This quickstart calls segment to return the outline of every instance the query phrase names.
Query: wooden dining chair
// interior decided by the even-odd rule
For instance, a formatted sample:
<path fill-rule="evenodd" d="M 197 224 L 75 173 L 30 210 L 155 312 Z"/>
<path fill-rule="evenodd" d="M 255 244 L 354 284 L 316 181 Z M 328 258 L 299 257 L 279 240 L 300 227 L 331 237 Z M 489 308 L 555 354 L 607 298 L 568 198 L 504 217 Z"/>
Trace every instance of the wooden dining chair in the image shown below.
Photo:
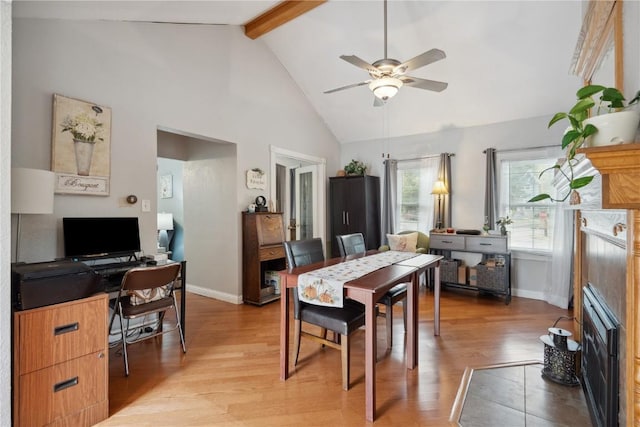
<path fill-rule="evenodd" d="M 404 325 L 406 333 L 407 327 L 407 308 L 406 304 L 407 294 L 407 283 L 402 283 L 393 287 L 382 296 L 378 303 L 385 306 L 385 312 L 377 311 L 378 315 L 385 318 L 386 322 L 387 348 L 391 348 L 393 344 L 392 323 L 393 325 L 393 305 L 402 301 Z M 349 255 L 367 252 L 364 237 L 362 233 L 352 233 L 354 234 L 340 235 L 336 235 L 339 250 L 342 257 Z"/>
<path fill-rule="evenodd" d="M 294 365 L 297 365 L 300 348 L 301 337 L 305 337 L 329 347 L 341 350 L 342 366 L 342 388 L 348 391 L 350 383 L 350 335 L 365 324 L 365 310 L 363 305 L 356 301 L 345 298 L 343 308 L 321 306 L 303 302 L 298 297 L 297 287 L 293 292 L 295 329 L 294 337 L 296 352 Z M 319 237 L 314 239 L 284 242 L 285 253 L 289 269 L 323 261 L 324 257 L 322 242 Z M 319 335 L 308 332 L 302 330 L 302 321 L 322 328 Z M 327 330 L 334 332 L 334 341 L 327 339 Z"/>
<path fill-rule="evenodd" d="M 180 272 L 181 264 L 176 263 L 157 266 L 133 268 L 127 271 L 122 280 L 121 289 L 115 302 L 114 310 L 110 322 L 110 332 L 113 327 L 115 315 L 120 318 L 120 331 L 125 369 L 125 375 L 129 376 L 127 345 L 177 330 L 178 330 L 183 353 L 186 353 L 186 347 L 174 292 L 174 286 Z M 156 314 L 158 318 L 158 322 L 153 332 L 148 335 L 143 335 L 131 338 L 134 334 L 131 330 L 141 326 L 130 327 L 130 319 Z M 165 314 L 170 308 L 174 309 L 176 323 L 174 327 L 167 329 L 163 328 L 162 322 Z"/>

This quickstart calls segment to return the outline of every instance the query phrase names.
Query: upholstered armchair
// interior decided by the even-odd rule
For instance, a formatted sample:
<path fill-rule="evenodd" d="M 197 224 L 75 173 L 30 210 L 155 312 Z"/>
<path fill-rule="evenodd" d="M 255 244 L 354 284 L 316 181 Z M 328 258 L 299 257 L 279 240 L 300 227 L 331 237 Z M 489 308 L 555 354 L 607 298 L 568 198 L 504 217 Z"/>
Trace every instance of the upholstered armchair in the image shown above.
<path fill-rule="evenodd" d="M 415 253 L 419 253 L 426 253 L 425 254 L 429 252 L 429 237 L 427 234 L 417 231 L 401 231 L 396 234 L 397 236 L 410 234 L 411 233 L 418 233 L 416 247 Z M 379 251 L 386 251 L 391 249 L 391 246 L 389 244 L 380 246 Z"/>

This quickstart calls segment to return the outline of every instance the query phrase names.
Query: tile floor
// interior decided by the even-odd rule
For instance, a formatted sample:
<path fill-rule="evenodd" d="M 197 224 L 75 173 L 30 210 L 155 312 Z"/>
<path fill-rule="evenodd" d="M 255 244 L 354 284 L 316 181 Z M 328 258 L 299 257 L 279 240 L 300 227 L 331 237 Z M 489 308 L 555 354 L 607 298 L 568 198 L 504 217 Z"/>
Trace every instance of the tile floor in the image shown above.
<path fill-rule="evenodd" d="M 541 372 L 543 366 L 540 362 L 523 365 L 474 369 L 460 387 L 466 387 L 466 396 L 462 404 L 460 394 L 456 405 L 463 404 L 458 421 L 461 427 L 507 426 L 513 427 L 580 426 L 592 426 L 581 385 L 573 387 L 561 385 L 543 378 Z"/>

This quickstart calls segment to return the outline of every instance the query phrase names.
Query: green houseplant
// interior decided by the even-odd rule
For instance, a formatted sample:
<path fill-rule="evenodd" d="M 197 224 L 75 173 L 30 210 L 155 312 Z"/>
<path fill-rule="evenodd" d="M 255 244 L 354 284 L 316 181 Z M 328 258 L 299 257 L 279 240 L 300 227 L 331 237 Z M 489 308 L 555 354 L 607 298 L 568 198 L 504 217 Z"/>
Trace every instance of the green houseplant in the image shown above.
<path fill-rule="evenodd" d="M 344 171 L 349 175 L 365 175 L 367 167 L 363 162 L 352 159 L 351 162 L 344 167 Z"/>
<path fill-rule="evenodd" d="M 574 177 L 574 168 L 580 159 L 576 159 L 576 151 L 585 144 L 592 137 L 597 134 L 599 130 L 592 122 L 600 115 L 589 118 L 589 110 L 597 105 L 592 96 L 600 94 L 596 111 L 597 115 L 603 111 L 607 114 L 615 113 L 627 107 L 636 103 L 640 100 L 640 90 L 636 95 L 625 107 L 625 98 L 618 89 L 599 85 L 587 85 L 577 91 L 577 101 L 570 111 L 556 113 L 549 122 L 548 127 L 565 119 L 569 121 L 569 126 L 563 136 L 561 147 L 567 152 L 564 160 L 542 171 L 540 175 L 552 170 L 562 175 L 569 183 L 569 190 L 563 197 L 557 199 L 546 193 L 539 194 L 530 199 L 529 202 L 535 202 L 548 199 L 552 201 L 563 202 L 576 190 L 586 186 L 593 180 L 594 176 Z M 635 122 L 634 133 L 639 123 Z"/>

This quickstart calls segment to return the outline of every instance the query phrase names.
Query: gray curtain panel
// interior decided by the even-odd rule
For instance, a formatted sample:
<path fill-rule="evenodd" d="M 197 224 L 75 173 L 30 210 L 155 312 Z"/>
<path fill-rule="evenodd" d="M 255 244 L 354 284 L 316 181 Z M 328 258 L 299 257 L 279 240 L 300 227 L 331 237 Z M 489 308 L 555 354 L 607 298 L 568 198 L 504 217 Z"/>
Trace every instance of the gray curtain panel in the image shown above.
<path fill-rule="evenodd" d="M 486 158 L 486 171 L 485 194 L 484 215 L 490 228 L 495 230 L 496 226 L 498 207 L 497 181 L 496 160 L 496 150 L 493 148 L 489 148 L 485 150 Z"/>
<path fill-rule="evenodd" d="M 452 204 L 451 200 L 452 193 L 451 170 L 451 156 L 454 154 L 448 153 L 442 153 L 440 156 L 440 162 L 438 172 L 438 180 L 444 181 L 445 188 L 447 188 L 448 194 L 441 196 L 440 212 L 438 212 L 438 203 L 434 204 L 434 223 L 433 227 L 435 228 L 437 224 L 438 218 L 442 218 L 442 228 L 452 227 Z"/>
<path fill-rule="evenodd" d="M 382 244 L 387 244 L 386 233 L 394 234 L 395 230 L 395 221 L 397 198 L 397 161 L 393 159 L 386 159 L 384 162 L 384 175 L 382 209 L 381 240 Z"/>

